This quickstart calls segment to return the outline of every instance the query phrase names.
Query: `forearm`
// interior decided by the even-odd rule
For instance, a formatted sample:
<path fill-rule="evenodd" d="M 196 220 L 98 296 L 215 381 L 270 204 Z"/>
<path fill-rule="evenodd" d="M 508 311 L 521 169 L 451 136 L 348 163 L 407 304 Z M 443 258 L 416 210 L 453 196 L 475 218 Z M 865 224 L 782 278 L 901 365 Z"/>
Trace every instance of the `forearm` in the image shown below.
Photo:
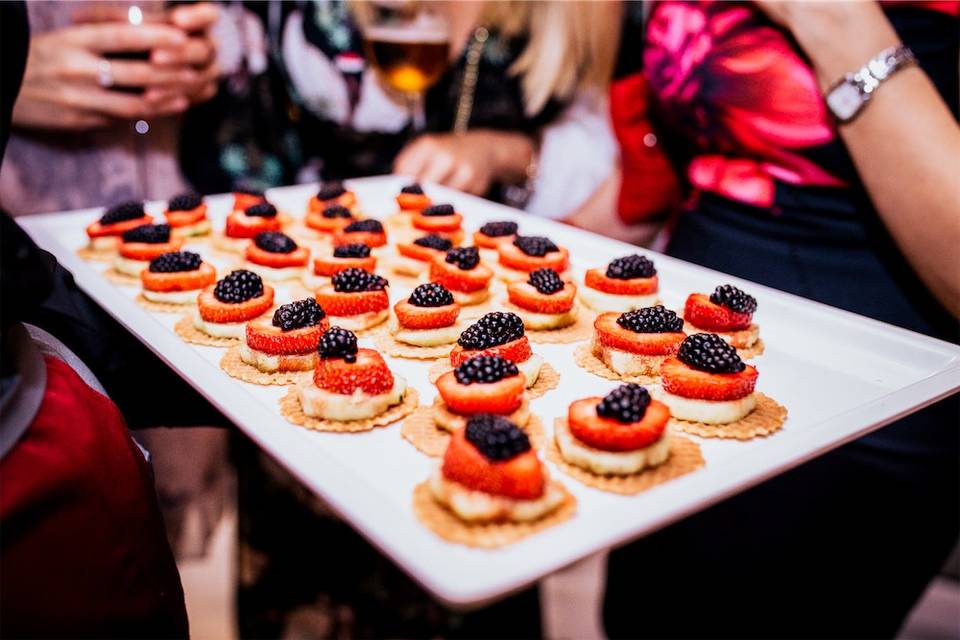
<path fill-rule="evenodd" d="M 642 246 L 650 246 L 663 225 L 662 221 L 644 222 L 628 225 L 623 223 L 617 213 L 617 203 L 621 180 L 621 171 L 618 167 L 608 177 L 580 207 L 562 221 L 568 224 L 622 241 Z"/>
<path fill-rule="evenodd" d="M 534 157 L 535 151 L 535 144 L 533 139 L 530 135 L 516 131 L 478 130 L 475 132 L 483 135 L 483 143 L 487 145 L 492 168 L 492 176 L 498 181 L 510 184 L 522 183 L 527 177 L 527 171 Z"/>
<path fill-rule="evenodd" d="M 868 193 L 887 229 L 916 272 L 931 291 L 955 316 L 960 317 L 960 163 L 960 128 L 928 77 L 919 68 L 912 67 L 900 71 L 883 83 L 867 107 L 854 121 L 840 126 L 839 130 Z M 882 49 L 899 43 L 899 39 L 879 7 L 872 3 L 828 3 L 800 13 L 790 22 L 793 33 L 814 64 L 821 88 L 825 89 L 839 77 L 858 68 Z"/>

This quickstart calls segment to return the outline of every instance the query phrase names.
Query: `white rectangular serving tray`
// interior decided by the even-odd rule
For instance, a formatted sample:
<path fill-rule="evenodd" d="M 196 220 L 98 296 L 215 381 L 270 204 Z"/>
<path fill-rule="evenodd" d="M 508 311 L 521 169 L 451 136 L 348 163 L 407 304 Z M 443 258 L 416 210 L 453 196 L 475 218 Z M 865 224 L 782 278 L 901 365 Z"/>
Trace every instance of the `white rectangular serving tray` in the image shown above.
<path fill-rule="evenodd" d="M 790 409 L 785 429 L 769 437 L 746 442 L 699 439 L 706 462 L 704 469 L 628 498 L 591 489 L 551 468 L 579 500 L 575 518 L 514 544 L 492 551 L 445 543 L 417 521 L 411 507 L 412 490 L 437 464 L 401 438 L 399 424 L 362 434 L 318 434 L 285 422 L 276 405 L 286 389 L 245 384 L 226 375 L 218 366 L 222 349 L 185 344 L 171 329 L 180 315 L 147 312 L 133 301 L 139 289 L 110 283 L 100 274 L 106 265 L 80 260 L 74 251 L 86 243 L 84 227 L 100 214 L 98 209 L 17 219 L 40 246 L 52 252 L 86 292 L 262 447 L 440 600 L 454 606 L 480 605 L 520 588 L 583 557 L 643 536 L 815 457 L 946 396 L 960 388 L 960 347 L 660 255 L 653 255 L 660 277 L 662 298 L 667 307 L 681 308 L 687 293 L 712 291 L 716 285 L 730 282 L 751 292 L 760 302 L 756 315 L 767 350 L 755 363 L 760 372 L 758 388 Z M 546 235 L 570 249 L 575 273 L 639 249 L 438 186 L 426 186 L 435 201 L 453 203 L 464 216 L 469 231 L 492 219 L 515 219 L 525 235 Z M 572 356 L 574 345 L 533 345 L 561 374 L 560 387 L 531 403 L 549 431 L 573 399 L 603 394 L 616 385 L 577 368 Z M 394 197 L 406 179 L 389 176 L 348 181 L 367 216 L 383 217 L 395 212 Z M 271 190 L 267 196 L 282 210 L 300 218 L 316 186 L 304 185 Z M 389 365 L 419 390 L 422 404 L 431 402 L 436 392 L 425 376 L 429 364 L 390 358 Z M 227 195 L 207 198 L 215 229 L 220 230 L 233 198 Z M 147 209 L 159 217 L 163 203 L 152 203 Z M 408 293 L 400 288 L 390 293 L 392 302 Z M 230 265 L 214 259 L 219 271 Z M 204 244 L 189 248 L 209 253 Z"/>

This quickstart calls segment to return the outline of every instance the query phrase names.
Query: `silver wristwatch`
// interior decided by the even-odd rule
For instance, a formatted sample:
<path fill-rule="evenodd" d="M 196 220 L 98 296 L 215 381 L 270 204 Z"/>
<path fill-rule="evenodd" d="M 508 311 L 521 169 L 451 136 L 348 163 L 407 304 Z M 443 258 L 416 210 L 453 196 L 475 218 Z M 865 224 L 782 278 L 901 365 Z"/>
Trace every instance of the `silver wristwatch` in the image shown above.
<path fill-rule="evenodd" d="M 856 72 L 847 74 L 828 89 L 825 95 L 826 104 L 840 124 L 850 122 L 862 111 L 882 82 L 902 68 L 917 63 L 914 53 L 906 46 L 898 45 L 883 50 Z"/>

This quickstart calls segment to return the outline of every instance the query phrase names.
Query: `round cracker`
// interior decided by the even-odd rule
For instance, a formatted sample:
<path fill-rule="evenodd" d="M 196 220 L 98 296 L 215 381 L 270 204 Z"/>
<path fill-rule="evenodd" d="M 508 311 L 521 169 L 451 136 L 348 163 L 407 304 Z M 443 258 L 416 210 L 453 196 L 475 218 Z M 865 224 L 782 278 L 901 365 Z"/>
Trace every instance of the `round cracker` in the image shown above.
<path fill-rule="evenodd" d="M 329 420 L 307 416 L 303 411 L 300 401 L 300 394 L 295 387 L 290 387 L 288 392 L 280 401 L 280 412 L 287 421 L 298 426 L 317 431 L 343 433 L 353 433 L 369 431 L 377 427 L 387 426 L 414 412 L 419 404 L 419 396 L 417 390 L 412 387 L 408 387 L 401 403 L 388 408 L 385 412 L 371 418 L 352 421 L 343 421 Z"/>
<path fill-rule="evenodd" d="M 76 255 L 82 259 L 91 261 L 104 262 L 109 262 L 113 260 L 117 254 L 116 249 L 106 250 L 94 250 L 87 246 L 81 248 L 76 250 Z"/>
<path fill-rule="evenodd" d="M 763 354 L 765 350 L 765 345 L 762 339 L 758 338 L 756 342 L 748 348 L 738 349 L 737 350 L 738 355 L 743 359 L 751 359 L 759 356 Z"/>
<path fill-rule="evenodd" d="M 557 387 L 560 379 L 560 373 L 548 362 L 544 361 L 537 380 L 534 385 L 526 389 L 530 399 L 535 399 L 541 397 L 547 392 Z M 443 374 L 453 369 L 449 363 L 449 359 L 438 361 L 431 365 L 428 371 L 428 380 L 435 384 L 438 378 Z"/>
<path fill-rule="evenodd" d="M 387 331 L 382 331 L 374 335 L 375 346 L 381 352 L 390 356 L 410 359 L 425 360 L 435 360 L 441 358 L 448 357 L 450 352 L 457 343 L 428 347 L 422 347 L 399 342 Z"/>
<path fill-rule="evenodd" d="M 609 380 L 619 381 L 646 385 L 656 382 L 659 377 L 655 376 L 621 375 L 608 368 L 606 364 L 592 353 L 591 343 L 580 344 L 575 350 L 574 357 L 576 364 L 590 373 Z"/>
<path fill-rule="evenodd" d="M 167 313 L 181 313 L 191 308 L 196 303 L 178 304 L 166 302 L 158 302 L 149 300 L 140 293 L 135 298 L 136 303 L 149 311 Z"/>
<path fill-rule="evenodd" d="M 525 329 L 525 333 L 531 342 L 545 344 L 567 344 L 585 340 L 591 337 L 593 330 L 593 325 L 596 315 L 583 305 L 579 305 L 577 315 L 573 324 L 558 329 L 546 330 Z M 512 303 L 505 299 L 500 301 L 501 309 L 515 313 L 519 308 Z"/>
<path fill-rule="evenodd" d="M 418 519 L 438 536 L 448 541 L 473 547 L 492 548 L 508 545 L 568 520 L 576 513 L 576 499 L 563 485 L 554 480 L 550 480 L 564 495 L 566 499 L 557 509 L 535 521 L 518 523 L 511 522 L 501 523 L 466 523 L 434 499 L 427 482 L 416 485 L 413 496 L 413 509 Z"/>
<path fill-rule="evenodd" d="M 233 346 L 222 357 L 220 363 L 221 368 L 230 376 L 249 383 L 261 385 L 286 385 L 293 384 L 310 375 L 313 371 L 271 372 L 264 372 L 242 361 L 240 357 L 239 346 Z"/>
<path fill-rule="evenodd" d="M 552 462 L 565 474 L 590 487 L 609 492 L 626 495 L 636 494 L 701 468 L 705 464 L 699 444 L 688 438 L 671 435 L 669 458 L 661 464 L 630 475 L 600 475 L 567 462 L 562 456 L 555 439 L 551 437 L 546 449 L 546 458 Z M 555 418 L 555 424 L 566 420 L 566 418 Z"/>
<path fill-rule="evenodd" d="M 175 332 L 186 342 L 199 345 L 218 347 L 229 347 L 238 344 L 239 340 L 236 338 L 212 336 L 198 329 L 195 325 L 191 315 L 184 315 L 174 326 Z"/>
<path fill-rule="evenodd" d="M 433 417 L 433 406 L 421 406 L 404 420 L 401 429 L 401 435 L 420 451 L 429 457 L 441 457 L 445 452 L 450 440 L 450 433 L 438 427 Z M 521 428 L 529 435 L 533 449 L 540 449 L 545 441 L 545 434 L 542 421 L 536 416 L 531 414 L 529 422 Z"/>
<path fill-rule="evenodd" d="M 746 440 L 756 437 L 767 436 L 781 429 L 786 419 L 788 413 L 787 409 L 765 394 L 756 392 L 756 408 L 741 420 L 726 424 L 709 424 L 697 422 L 693 422 L 671 418 L 671 425 L 680 431 L 706 438 L 716 438 Z"/>
<path fill-rule="evenodd" d="M 115 267 L 111 266 L 103 272 L 103 276 L 109 281 L 116 284 L 125 285 L 140 285 L 141 281 L 139 277 L 135 277 L 118 271 Z"/>

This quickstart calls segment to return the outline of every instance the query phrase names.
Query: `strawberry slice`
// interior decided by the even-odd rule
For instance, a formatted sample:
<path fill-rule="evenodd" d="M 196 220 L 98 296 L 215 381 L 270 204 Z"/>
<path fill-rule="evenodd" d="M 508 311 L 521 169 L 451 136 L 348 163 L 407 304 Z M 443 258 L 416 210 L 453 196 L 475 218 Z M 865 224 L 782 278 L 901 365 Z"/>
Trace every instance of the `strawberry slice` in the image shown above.
<path fill-rule="evenodd" d="M 429 281 L 441 284 L 449 290 L 467 293 L 487 288 L 494 275 L 492 270 L 482 262 L 470 270 L 461 270 L 457 265 L 445 262 L 445 255 L 439 255 L 431 262 L 429 272 Z"/>
<path fill-rule="evenodd" d="M 405 212 L 418 212 L 432 205 L 432 201 L 426 194 L 401 193 L 396 196 L 396 202 L 399 208 Z"/>
<path fill-rule="evenodd" d="M 588 269 L 585 275 L 585 286 L 608 294 L 621 295 L 648 295 L 658 292 L 658 278 L 656 274 L 648 278 L 617 279 L 608 277 L 602 269 Z"/>
<path fill-rule="evenodd" d="M 320 337 L 330 324 L 328 318 L 323 318 L 317 325 L 284 331 L 280 328 L 273 325 L 271 317 L 263 317 L 249 322 L 246 326 L 246 341 L 250 348 L 273 355 L 290 355 L 307 354 L 317 349 Z"/>
<path fill-rule="evenodd" d="M 92 223 L 86 227 L 86 232 L 89 238 L 93 238 L 111 236 L 118 236 L 127 231 L 143 225 L 152 223 L 153 219 L 149 214 L 144 216 L 129 220 L 125 220 L 105 225 L 101 224 L 99 220 Z"/>
<path fill-rule="evenodd" d="M 599 314 L 594 323 L 597 339 L 602 345 L 631 353 L 647 355 L 671 355 L 676 354 L 685 336 L 683 332 L 669 333 L 637 333 L 621 326 L 616 321 L 621 314 L 614 312 Z"/>
<path fill-rule="evenodd" d="M 314 382 L 318 388 L 337 394 L 349 395 L 358 390 L 368 395 L 378 395 L 388 391 L 394 386 L 394 377 L 381 355 L 372 349 L 360 348 L 357 353 L 355 362 L 349 363 L 342 358 L 319 358 L 314 373 Z"/>
<path fill-rule="evenodd" d="M 336 205 L 343 206 L 349 209 L 355 208 L 357 201 L 356 195 L 350 191 L 346 191 L 337 197 L 327 200 L 321 200 L 315 195 L 310 198 L 308 202 L 308 212 L 321 214 L 328 207 Z"/>
<path fill-rule="evenodd" d="M 327 218 L 323 216 L 321 212 L 309 211 L 305 217 L 305 222 L 306 226 L 315 230 L 326 233 L 335 233 L 355 220 L 355 218 Z"/>
<path fill-rule="evenodd" d="M 552 314 L 566 313 L 572 309 L 576 294 L 576 286 L 569 282 L 565 283 L 564 288 L 552 294 L 543 294 L 532 285 L 522 281 L 508 284 L 508 298 L 510 302 L 521 308 L 535 313 Z"/>
<path fill-rule="evenodd" d="M 141 273 L 141 280 L 144 289 L 159 292 L 170 292 L 202 289 L 215 282 L 216 278 L 216 272 L 213 266 L 203 261 L 199 268 L 191 271 L 175 272 L 152 272 L 146 267 Z"/>
<path fill-rule="evenodd" d="M 388 292 L 384 289 L 372 291 L 350 292 L 335 292 L 333 285 L 329 284 L 321 287 L 315 292 L 315 298 L 318 303 L 329 315 L 342 317 L 357 315 L 369 312 L 381 311 L 389 308 Z"/>
<path fill-rule="evenodd" d="M 603 398 L 593 397 L 576 401 L 569 406 L 568 413 L 568 425 L 572 435 L 589 446 L 606 451 L 620 452 L 637 450 L 652 444 L 662 436 L 670 417 L 669 408 L 661 402 L 651 400 L 642 419 L 632 423 L 623 423 L 616 419 L 599 416 L 595 410 Z"/>
<path fill-rule="evenodd" d="M 376 248 L 386 245 L 387 241 L 385 232 L 357 231 L 346 233 L 341 229 L 334 234 L 334 242 L 335 246 L 339 246 L 356 243 L 365 244 L 372 248 Z"/>
<path fill-rule="evenodd" d="M 251 207 L 266 201 L 262 195 L 238 192 L 233 192 L 234 200 L 233 212 L 242 212 Z"/>
<path fill-rule="evenodd" d="M 258 216 L 248 216 L 242 211 L 235 211 L 227 217 L 225 229 L 226 236 L 232 238 L 253 238 L 259 233 L 265 231 L 281 231 L 281 221 L 279 216 L 272 217 Z"/>
<path fill-rule="evenodd" d="M 428 232 L 451 232 L 459 230 L 461 227 L 463 218 L 462 214 L 454 213 L 450 215 L 434 216 L 426 216 L 418 212 L 413 215 L 412 220 L 412 224 L 414 228 Z"/>
<path fill-rule="evenodd" d="M 748 328 L 752 321 L 752 314 L 734 311 L 725 306 L 712 302 L 707 294 L 695 293 L 687 297 L 684 310 L 684 320 L 691 323 L 695 327 L 712 331 L 735 331 Z"/>
<path fill-rule="evenodd" d="M 661 364 L 660 371 L 663 389 L 668 392 L 685 398 L 718 401 L 736 400 L 745 397 L 754 391 L 758 375 L 756 368 L 748 364 L 743 371 L 736 373 L 711 373 L 692 368 L 675 357 L 669 357 Z"/>
<path fill-rule="evenodd" d="M 457 367 L 469 358 L 480 355 L 498 355 L 515 363 L 523 363 L 533 354 L 527 336 L 522 337 L 504 344 L 480 350 L 466 350 L 458 344 L 451 352 L 450 357 L 450 362 L 453 367 Z"/>
<path fill-rule="evenodd" d="M 274 298 L 274 288 L 264 284 L 264 289 L 261 295 L 239 303 L 223 303 L 214 296 L 215 284 L 206 288 L 199 294 L 197 302 L 199 314 L 203 320 L 218 323 L 231 323 L 248 321 L 261 315 L 273 306 Z"/>
<path fill-rule="evenodd" d="M 433 329 L 451 326 L 455 323 L 460 312 L 460 307 L 457 303 L 435 307 L 420 307 L 412 304 L 406 300 L 401 300 L 393 308 L 400 326 L 410 329 Z"/>
<path fill-rule="evenodd" d="M 165 211 L 164 214 L 168 224 L 173 228 L 186 226 L 195 224 L 205 219 L 207 211 L 207 205 L 203 203 L 193 209 L 184 211 Z"/>
<path fill-rule="evenodd" d="M 263 250 L 251 242 L 247 247 L 245 251 L 246 260 L 259 265 L 274 268 L 299 267 L 306 266 L 308 262 L 310 252 L 308 248 L 304 247 L 299 247 L 289 253 L 273 253 Z"/>
<path fill-rule="evenodd" d="M 545 487 L 545 478 L 541 462 L 536 455 L 535 450 L 531 449 L 508 460 L 495 462 L 488 459 L 471 443 L 465 438 L 465 429 L 461 428 L 454 432 L 444 456 L 441 472 L 446 479 L 456 482 L 470 489 L 484 493 L 518 499 L 537 499 L 543 495 Z"/>
<path fill-rule="evenodd" d="M 184 239 L 180 238 L 171 238 L 168 242 L 164 243 L 122 242 L 118 249 L 119 254 L 123 257 L 133 260 L 150 261 L 164 253 L 178 251 L 184 243 Z"/>
<path fill-rule="evenodd" d="M 482 248 L 495 249 L 502 243 L 512 243 L 516 236 L 515 234 L 504 236 L 495 237 L 489 236 L 479 231 L 475 231 L 473 234 L 473 240 L 475 245 Z"/>
<path fill-rule="evenodd" d="M 494 383 L 476 383 L 465 385 L 457 382 L 454 371 L 449 371 L 440 376 L 436 383 L 439 394 L 450 410 L 461 415 L 470 415 L 480 413 L 490 413 L 507 415 L 518 409 L 522 403 L 525 386 L 525 380 L 522 373 L 504 378 Z"/>
<path fill-rule="evenodd" d="M 550 268 L 560 273 L 564 272 L 569 266 L 569 255 L 566 248 L 559 247 L 559 251 L 552 251 L 541 257 L 526 255 L 521 249 L 511 242 L 504 242 L 497 245 L 500 264 L 516 270 L 530 272 L 542 268 Z"/>
<path fill-rule="evenodd" d="M 445 252 L 440 250 L 411 243 L 396 243 L 397 252 L 401 255 L 422 262 L 429 262 L 436 258 L 445 256 Z"/>
<path fill-rule="evenodd" d="M 330 277 L 340 271 L 350 268 L 359 268 L 367 271 L 374 272 L 376 267 L 377 261 L 376 257 L 371 255 L 366 257 L 341 257 L 327 256 L 315 258 L 313 262 L 313 270 L 315 275 Z"/>

